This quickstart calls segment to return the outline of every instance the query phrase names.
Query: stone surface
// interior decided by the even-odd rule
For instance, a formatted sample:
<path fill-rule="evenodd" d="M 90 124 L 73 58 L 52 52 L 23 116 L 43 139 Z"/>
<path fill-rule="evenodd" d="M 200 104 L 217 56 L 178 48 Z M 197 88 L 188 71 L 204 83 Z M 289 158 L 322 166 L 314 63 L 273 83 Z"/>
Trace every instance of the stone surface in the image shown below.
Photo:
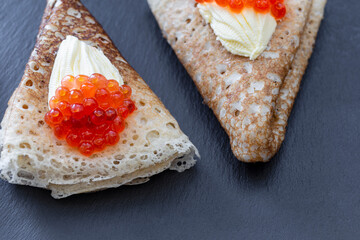
<path fill-rule="evenodd" d="M 0 180 L 0 217 L 0 239 L 212 239 L 360 239 L 360 126 L 360 87 L 358 62 L 360 34 L 360 1 L 348 0 L 346 5 L 340 0 L 330 0 L 327 5 L 324 20 L 320 29 L 316 46 L 305 76 L 290 119 L 286 138 L 280 151 L 269 163 L 252 165 L 238 162 L 231 152 L 228 137 L 210 110 L 204 104 L 192 81 L 164 39 L 145 1 L 123 0 L 84 0 L 85 5 L 101 23 L 129 63 L 133 66 L 161 99 L 199 150 L 202 158 L 194 168 L 181 174 L 169 171 L 154 177 L 144 185 L 123 187 L 90 194 L 80 195 L 61 200 L 54 200 L 46 190 L 12 185 Z M 0 69 L 2 76 L 0 83 L 0 118 L 2 119 L 9 98 L 19 82 L 34 44 L 45 2 L 37 0 L 0 0 Z"/>

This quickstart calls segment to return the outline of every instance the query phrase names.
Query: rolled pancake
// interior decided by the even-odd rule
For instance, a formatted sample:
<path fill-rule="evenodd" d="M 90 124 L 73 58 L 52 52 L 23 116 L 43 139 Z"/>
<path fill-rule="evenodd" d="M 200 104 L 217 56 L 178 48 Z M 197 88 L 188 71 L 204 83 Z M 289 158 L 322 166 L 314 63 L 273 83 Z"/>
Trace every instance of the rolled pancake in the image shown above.
<path fill-rule="evenodd" d="M 256 60 L 252 61 L 248 58 L 234 55 L 227 51 L 216 38 L 211 28 L 201 16 L 196 6 L 195 0 L 148 0 L 150 7 L 156 18 L 165 37 L 194 81 L 204 100 L 213 111 L 230 138 L 232 150 L 238 159 L 245 162 L 265 162 L 270 160 L 280 147 L 285 135 L 285 130 L 289 116 L 312 50 L 323 14 L 326 0 L 286 0 L 287 13 L 284 19 L 278 23 L 277 27 L 267 48 Z"/>
<path fill-rule="evenodd" d="M 27 185 L 50 189 L 54 198 L 63 198 L 73 194 L 95 191 L 108 188 L 117 187 L 124 184 L 138 184 L 146 182 L 150 176 L 168 169 L 183 171 L 194 165 L 197 151 L 186 135 L 181 131 L 178 124 L 161 102 L 136 72 L 124 59 L 100 25 L 82 4 L 79 0 L 48 0 L 35 47 L 26 66 L 25 72 L 19 86 L 15 91 L 10 100 L 3 120 L 1 124 L 0 138 L 1 152 L 0 167 L 1 177 L 11 183 Z M 116 146 L 108 147 L 104 150 L 93 155 L 89 158 L 82 155 L 76 150 L 68 146 L 65 141 L 60 141 L 55 138 L 53 132 L 44 122 L 44 115 L 48 110 L 47 98 L 49 81 L 53 65 L 59 45 L 67 35 L 73 35 L 89 44 L 102 50 L 116 68 L 120 71 L 125 83 L 132 87 L 133 93 L 132 98 L 138 109 L 126 119 L 126 128 L 120 135 L 120 141 Z"/>

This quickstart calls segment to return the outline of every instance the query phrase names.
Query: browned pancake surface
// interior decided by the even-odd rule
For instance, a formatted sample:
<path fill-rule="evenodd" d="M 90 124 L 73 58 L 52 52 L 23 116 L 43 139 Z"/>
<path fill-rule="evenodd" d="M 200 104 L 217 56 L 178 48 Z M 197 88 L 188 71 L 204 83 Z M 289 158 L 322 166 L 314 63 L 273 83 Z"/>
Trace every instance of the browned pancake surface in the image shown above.
<path fill-rule="evenodd" d="M 313 16 L 309 32 L 304 39 L 314 39 L 321 19 L 325 1 L 321 0 L 315 0 L 316 4 L 323 3 L 321 7 L 314 10 L 312 0 L 286 0 L 287 13 L 284 19 L 280 21 L 267 48 L 256 60 L 252 61 L 248 58 L 235 55 L 227 51 L 216 38 L 211 28 L 200 15 L 194 0 L 147 0 L 165 36 L 179 58 L 193 79 L 205 101 L 213 111 L 230 137 L 231 146 L 235 155 L 239 160 L 247 162 L 268 161 L 277 151 L 284 137 L 287 118 L 290 112 L 304 68 L 311 53 L 312 48 L 307 42 L 303 45 L 308 55 L 300 56 L 301 68 L 297 68 L 299 63 L 292 65 L 299 48 L 303 34 L 309 15 Z M 291 77 L 294 87 L 290 88 L 290 83 L 285 84 L 290 67 L 298 69 L 298 73 Z M 280 101 L 282 97 L 287 101 L 287 105 Z"/>

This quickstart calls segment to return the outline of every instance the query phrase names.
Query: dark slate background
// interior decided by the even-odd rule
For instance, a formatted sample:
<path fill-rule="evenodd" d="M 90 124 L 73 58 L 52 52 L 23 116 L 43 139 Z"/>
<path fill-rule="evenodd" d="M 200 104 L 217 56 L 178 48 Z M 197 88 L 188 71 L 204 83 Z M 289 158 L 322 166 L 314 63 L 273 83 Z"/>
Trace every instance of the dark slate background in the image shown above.
<path fill-rule="evenodd" d="M 192 81 L 161 34 L 145 0 L 83 0 L 85 4 L 103 26 L 128 61 L 142 76 L 178 121 L 182 129 L 198 148 L 202 156 L 196 167 L 182 174 L 168 171 L 152 178 L 151 182 L 140 186 L 122 187 L 97 193 L 75 196 L 62 200 L 52 200 L 48 191 L 24 186 L 14 186 L 0 180 L 0 239 L 236 239 L 360 239 L 360 130 L 359 126 L 360 108 L 360 67 L 359 63 L 360 49 L 360 1 L 353 0 L 329 0 L 324 20 L 320 29 L 315 50 L 304 78 L 290 119 L 286 139 L 278 154 L 267 164 L 244 164 L 237 161 L 231 152 L 228 137 L 210 110 L 204 104 Z M 2 119 L 9 98 L 21 79 L 25 65 L 33 48 L 45 1 L 35 0 L 0 0 L 0 118 Z"/>

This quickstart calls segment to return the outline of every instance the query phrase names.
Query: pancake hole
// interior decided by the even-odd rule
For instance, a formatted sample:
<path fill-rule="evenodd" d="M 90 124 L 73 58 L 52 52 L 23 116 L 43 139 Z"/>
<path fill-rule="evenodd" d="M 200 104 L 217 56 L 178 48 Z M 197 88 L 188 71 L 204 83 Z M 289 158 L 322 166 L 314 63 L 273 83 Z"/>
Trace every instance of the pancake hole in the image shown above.
<path fill-rule="evenodd" d="M 107 40 L 105 38 L 101 37 L 98 38 L 103 42 L 107 42 Z"/>
<path fill-rule="evenodd" d="M 23 142 L 25 143 L 21 143 L 20 142 L 19 147 L 23 149 L 28 148 L 26 149 L 31 149 L 31 147 L 29 143 L 27 143 Z"/>
<path fill-rule="evenodd" d="M 166 145 L 169 149 L 173 150 L 175 148 L 170 144 L 166 144 Z"/>
<path fill-rule="evenodd" d="M 240 111 L 238 110 L 235 111 L 235 116 L 239 116 L 240 115 Z"/>
<path fill-rule="evenodd" d="M 43 161 L 44 159 L 45 158 L 41 155 L 37 154 L 36 156 L 37 156 L 38 161 Z M 38 148 L 38 150 L 39 150 L 39 149 Z"/>
<path fill-rule="evenodd" d="M 170 123 L 168 123 L 165 125 L 169 128 L 171 128 L 175 129 L 176 128 L 174 123 L 168 122 Z"/>
<path fill-rule="evenodd" d="M 145 118 L 141 118 L 140 121 L 141 125 L 145 125 L 147 123 L 147 119 Z"/>
<path fill-rule="evenodd" d="M 153 131 L 148 132 L 146 136 L 146 139 L 150 142 L 154 139 L 156 139 L 160 137 L 160 133 L 156 130 L 151 130 Z"/>
<path fill-rule="evenodd" d="M 38 135 L 35 131 L 31 130 L 30 129 L 29 134 L 36 136 Z M 34 140 L 34 142 L 35 142 L 35 141 Z"/>
<path fill-rule="evenodd" d="M 40 170 L 38 173 L 39 174 L 39 178 L 41 179 L 45 179 L 46 175 L 45 177 L 46 172 L 44 170 Z"/>
<path fill-rule="evenodd" d="M 33 81 L 31 80 L 27 80 L 29 81 L 26 81 L 25 85 L 28 87 L 34 86 L 33 85 Z"/>
<path fill-rule="evenodd" d="M 118 155 L 116 155 L 115 158 L 116 160 L 121 161 L 123 158 L 124 160 L 124 155 L 120 154 Z"/>
<path fill-rule="evenodd" d="M 20 170 L 19 172 L 18 170 L 17 176 L 21 178 L 24 178 L 29 180 L 33 180 L 34 178 L 34 176 L 30 173 L 26 171 L 22 170 Z"/>

